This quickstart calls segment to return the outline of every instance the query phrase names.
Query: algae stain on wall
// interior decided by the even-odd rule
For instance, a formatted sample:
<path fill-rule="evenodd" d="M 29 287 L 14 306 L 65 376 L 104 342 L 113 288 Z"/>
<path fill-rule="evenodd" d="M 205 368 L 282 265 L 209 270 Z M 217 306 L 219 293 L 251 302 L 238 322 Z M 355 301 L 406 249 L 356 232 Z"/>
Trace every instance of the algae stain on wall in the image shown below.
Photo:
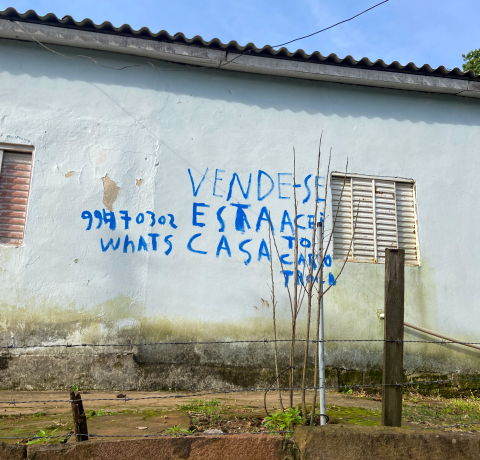
<path fill-rule="evenodd" d="M 18 345 L 37 343 L 49 343 L 68 340 L 85 342 L 91 339 L 101 344 L 104 340 L 112 337 L 115 325 L 118 321 L 132 318 L 138 321 L 144 316 L 146 306 L 127 296 L 119 296 L 113 299 L 100 303 L 91 308 L 78 307 L 75 303 L 64 304 L 60 303 L 54 303 L 49 299 L 40 299 L 33 297 L 26 299 L 21 306 L 1 302 L 0 307 L 4 319 L 0 324 L 0 333 L 5 340 L 14 337 Z"/>
<path fill-rule="evenodd" d="M 435 284 L 435 272 L 427 259 L 423 258 L 421 267 L 405 267 L 405 320 L 417 326 L 436 330 L 438 326 L 437 286 Z"/>
<path fill-rule="evenodd" d="M 10 343 L 13 337 L 17 345 L 23 345 L 57 343 L 106 343 L 110 341 L 137 342 L 157 342 L 173 340 L 181 341 L 234 339 L 272 339 L 273 334 L 272 319 L 267 316 L 253 316 L 234 321 L 217 321 L 210 319 L 200 320 L 181 315 L 146 315 L 145 304 L 127 296 L 118 296 L 89 308 L 80 307 L 73 302 L 68 304 L 54 303 L 49 299 L 27 298 L 22 306 L 0 302 L 2 317 L 0 321 L 0 336 L 3 342 Z M 289 337 L 289 320 L 279 318 L 277 322 L 277 334 L 282 337 Z"/>

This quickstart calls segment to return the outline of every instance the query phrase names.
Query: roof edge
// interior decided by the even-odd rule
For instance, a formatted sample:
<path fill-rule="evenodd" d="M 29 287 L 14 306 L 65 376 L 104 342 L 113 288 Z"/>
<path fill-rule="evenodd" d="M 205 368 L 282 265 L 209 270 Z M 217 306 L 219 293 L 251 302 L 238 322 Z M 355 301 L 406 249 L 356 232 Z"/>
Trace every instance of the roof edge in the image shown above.
<path fill-rule="evenodd" d="M 246 54 L 241 50 L 221 49 L 199 44 L 189 44 L 132 37 L 118 34 L 41 24 L 10 19 L 0 19 L 0 38 L 36 42 L 47 45 L 57 45 L 125 54 L 202 67 L 207 67 L 239 72 L 359 85 L 364 86 L 459 95 L 459 96 L 480 98 L 480 80 L 439 76 L 435 74 L 427 75 L 415 72 L 410 73 L 383 69 L 336 65 L 295 59 L 280 59 L 260 54 Z"/>

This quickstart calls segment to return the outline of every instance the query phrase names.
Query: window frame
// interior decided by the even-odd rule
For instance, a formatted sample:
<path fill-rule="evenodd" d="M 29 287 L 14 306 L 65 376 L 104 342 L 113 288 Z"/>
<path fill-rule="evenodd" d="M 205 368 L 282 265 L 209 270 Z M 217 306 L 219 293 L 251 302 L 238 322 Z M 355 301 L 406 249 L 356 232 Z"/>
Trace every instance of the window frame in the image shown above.
<path fill-rule="evenodd" d="M 374 181 L 391 182 L 394 184 L 395 196 L 394 200 L 395 206 L 395 223 L 397 244 L 396 249 L 398 246 L 398 219 L 396 185 L 398 183 L 412 185 L 412 204 L 414 220 L 413 224 L 414 228 L 416 256 L 415 263 L 405 260 L 405 265 L 417 267 L 421 266 L 421 258 L 419 242 L 419 231 L 417 205 L 417 197 L 416 184 L 415 180 L 406 178 L 387 176 L 364 175 L 353 173 L 347 173 L 339 171 L 333 171 L 330 175 L 330 186 L 332 210 L 332 226 L 335 219 L 336 209 L 334 209 L 335 205 L 335 200 L 333 197 L 334 190 L 332 189 L 334 178 L 343 182 L 345 176 L 347 182 L 353 183 L 352 179 L 368 180 L 372 180 L 372 230 L 374 253 L 374 259 L 364 260 L 360 260 L 353 257 L 353 244 L 350 254 L 348 254 L 347 262 L 362 263 L 384 264 L 383 257 L 378 258 L 378 246 L 377 223 L 375 187 Z M 354 224 L 354 215 L 353 190 L 350 198 L 351 214 L 351 225 L 352 231 Z M 345 260 L 345 256 L 335 256 L 335 234 L 332 238 L 333 247 L 332 251 L 334 259 L 341 260 Z"/>

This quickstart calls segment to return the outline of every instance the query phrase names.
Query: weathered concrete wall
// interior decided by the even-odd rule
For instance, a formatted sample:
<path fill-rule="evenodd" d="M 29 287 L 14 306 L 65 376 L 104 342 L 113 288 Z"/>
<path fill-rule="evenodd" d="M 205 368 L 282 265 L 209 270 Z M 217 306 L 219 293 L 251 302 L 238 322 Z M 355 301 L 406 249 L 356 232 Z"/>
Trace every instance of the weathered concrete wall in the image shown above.
<path fill-rule="evenodd" d="M 307 216 L 313 214 L 313 181 L 304 180 L 315 171 L 318 138 L 323 130 L 325 151 L 333 147 L 332 170 L 341 171 L 349 158 L 349 171 L 361 174 L 410 177 L 416 181 L 421 267 L 406 267 L 406 320 L 466 341 L 478 341 L 479 312 L 475 289 L 478 276 L 479 216 L 474 212 L 477 196 L 473 193 L 479 159 L 480 102 L 455 97 L 259 76 L 207 69 L 186 71 L 181 65 L 157 62 L 160 73 L 147 66 L 116 72 L 84 61 L 64 59 L 36 45 L 1 39 L 0 142 L 35 145 L 34 168 L 24 246 L 20 248 L 0 247 L 0 340 L 2 344 L 144 342 L 149 341 L 272 338 L 266 222 L 261 220 L 263 206 L 271 213 L 281 253 L 291 253 L 283 236 L 291 235 L 290 226 L 281 224 L 285 209 L 293 216 L 293 191 L 292 182 L 292 146 L 296 147 L 299 213 L 304 215 L 300 237 L 311 238 Z M 383 265 L 351 263 L 325 299 L 327 338 L 383 338 L 383 325 L 376 314 L 383 308 Z M 223 364 L 240 369 L 272 369 L 272 350 L 264 347 L 245 348 L 229 346 L 207 346 L 193 353 L 180 349 L 141 348 L 132 350 L 131 363 L 148 363 L 151 369 L 164 364 L 206 367 Z M 30 381 L 58 382 L 54 385 L 72 385 L 72 350 L 50 349 L 34 353 L 65 366 L 54 378 L 36 357 L 36 374 L 21 371 L 29 353 L 14 351 L 2 357 L 0 386 L 27 388 Z M 406 345 L 406 371 L 477 373 L 478 353 L 455 346 Z M 328 344 L 327 363 L 337 368 L 371 370 L 381 365 L 381 343 Z M 94 386 L 122 386 L 107 365 L 93 373 L 88 355 L 114 363 L 121 349 L 83 351 L 79 373 Z M 289 306 L 279 265 L 275 265 L 280 337 L 288 337 Z M 140 59 L 88 51 L 89 55 L 115 66 L 144 62 Z M 99 230 L 95 211 L 115 212 L 116 230 L 104 222 Z M 238 219 L 236 203 L 251 206 L 244 211 L 249 225 Z M 128 229 L 119 211 L 128 211 L 131 220 Z M 101 249 L 110 239 L 119 249 Z M 330 271 L 336 275 L 341 264 L 334 261 Z M 427 338 L 407 331 L 406 339 Z M 150 228 L 151 213 L 155 213 L 156 223 Z M 324 157 L 321 174 L 327 172 Z M 200 214 L 193 216 L 194 202 Z"/>

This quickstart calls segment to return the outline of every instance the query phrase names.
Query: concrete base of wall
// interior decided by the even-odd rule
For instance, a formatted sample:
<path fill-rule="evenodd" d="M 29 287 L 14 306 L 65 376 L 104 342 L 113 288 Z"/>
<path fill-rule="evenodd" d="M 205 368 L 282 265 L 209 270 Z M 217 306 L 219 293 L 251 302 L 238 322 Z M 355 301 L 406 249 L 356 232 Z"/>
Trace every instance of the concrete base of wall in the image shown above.
<path fill-rule="evenodd" d="M 416 460 L 471 460 L 480 458 L 480 435 L 463 432 L 427 431 L 413 431 L 409 429 L 393 428 L 329 425 L 315 428 L 300 427 L 296 429 L 292 439 L 286 439 L 276 435 L 258 435 L 208 436 L 148 439 L 104 442 L 100 441 L 91 441 L 80 443 L 70 442 L 66 445 L 51 445 L 15 446 L 0 444 L 0 460 L 79 460 L 98 459 L 135 460 L 139 459 L 202 460 L 368 460 L 386 459 L 391 460 L 409 459 Z"/>
<path fill-rule="evenodd" d="M 261 356 L 253 366 L 243 363 L 236 365 L 229 359 L 225 359 L 229 364 L 222 364 L 223 355 L 218 363 L 198 360 L 194 353 L 171 357 L 162 349 L 148 359 L 138 353 L 121 351 L 116 353 L 67 352 L 49 351 L 43 354 L 29 353 L 0 353 L 0 390 L 66 390 L 77 384 L 81 389 L 98 390 L 147 391 L 184 390 L 225 390 L 255 387 L 269 387 L 276 377 L 272 359 L 265 359 Z M 457 397 L 463 392 L 469 396 L 471 391 L 478 393 L 478 374 L 472 375 L 452 373 L 415 373 L 404 376 L 405 380 L 465 379 L 458 383 L 444 385 L 440 391 L 440 395 Z M 380 369 L 359 370 L 326 367 L 326 381 L 328 386 L 365 385 L 382 382 L 382 373 Z M 295 370 L 294 386 L 301 386 L 302 368 Z M 313 386 L 313 365 L 307 368 L 307 386 Z M 422 385 L 417 391 L 428 393 L 439 386 Z M 287 373 L 279 379 L 282 386 L 288 386 Z M 287 363 L 281 363 L 280 368 L 286 369 Z M 249 356 L 246 350 L 241 356 Z"/>

